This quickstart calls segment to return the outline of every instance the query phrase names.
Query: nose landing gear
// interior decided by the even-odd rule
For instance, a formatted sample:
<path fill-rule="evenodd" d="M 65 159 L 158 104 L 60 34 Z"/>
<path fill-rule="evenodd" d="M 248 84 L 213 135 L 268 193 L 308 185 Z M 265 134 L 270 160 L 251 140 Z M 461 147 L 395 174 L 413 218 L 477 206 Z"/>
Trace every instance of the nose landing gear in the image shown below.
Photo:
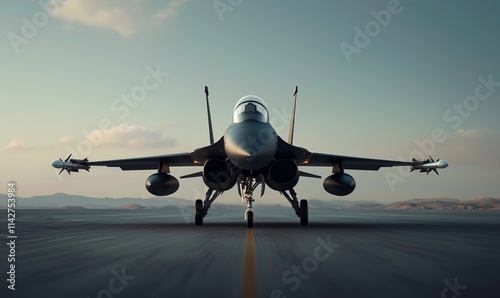
<path fill-rule="evenodd" d="M 247 224 L 247 228 L 253 228 L 253 224 L 256 217 L 254 211 L 252 207 L 252 203 L 254 202 L 253 196 L 253 192 L 257 187 L 257 186 L 263 182 L 263 178 L 259 176 L 259 177 L 255 178 L 255 183 L 254 178 L 248 177 L 242 177 L 238 182 L 238 189 L 240 194 L 242 198 L 243 203 L 247 205 L 247 209 L 246 209 L 244 217 Z M 261 197 L 264 192 L 264 184 L 262 184 L 262 188 Z"/>

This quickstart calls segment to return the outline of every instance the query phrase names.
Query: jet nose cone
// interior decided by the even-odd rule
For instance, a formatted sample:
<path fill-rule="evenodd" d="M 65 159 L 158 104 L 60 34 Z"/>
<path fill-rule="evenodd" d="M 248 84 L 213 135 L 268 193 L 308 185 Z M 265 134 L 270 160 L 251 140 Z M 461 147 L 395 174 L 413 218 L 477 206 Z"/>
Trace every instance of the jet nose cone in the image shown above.
<path fill-rule="evenodd" d="M 268 165 L 276 154 L 277 142 L 277 137 L 275 132 L 269 124 L 263 123 L 250 122 L 248 123 L 241 123 L 230 127 L 226 132 L 224 139 L 224 148 L 228 158 L 231 162 L 235 166 L 245 170 L 255 170 L 260 169 Z"/>
<path fill-rule="evenodd" d="M 448 162 L 444 160 L 441 160 L 437 162 L 438 169 L 439 168 L 444 168 L 448 167 L 449 163 Z"/>
<path fill-rule="evenodd" d="M 233 150 L 232 153 L 236 156 L 245 158 L 252 157 L 253 152 L 254 153 L 256 153 L 251 150 L 248 150 L 248 148 L 242 148 L 238 146 L 233 146 L 232 149 Z"/>

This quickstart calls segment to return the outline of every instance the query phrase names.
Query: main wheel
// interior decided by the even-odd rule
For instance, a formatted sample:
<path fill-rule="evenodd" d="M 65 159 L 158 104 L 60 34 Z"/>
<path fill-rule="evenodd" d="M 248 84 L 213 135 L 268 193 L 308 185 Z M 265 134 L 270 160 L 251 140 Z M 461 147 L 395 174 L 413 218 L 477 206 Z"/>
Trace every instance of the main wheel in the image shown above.
<path fill-rule="evenodd" d="M 251 211 L 250 210 L 247 214 L 247 228 L 253 228 L 254 213 Z"/>
<path fill-rule="evenodd" d="M 308 204 L 307 200 L 304 199 L 300 201 L 300 221 L 301 225 L 308 225 Z"/>
<path fill-rule="evenodd" d="M 195 224 L 198 225 L 202 225 L 203 223 L 203 202 L 201 199 L 197 199 L 195 202 Z"/>

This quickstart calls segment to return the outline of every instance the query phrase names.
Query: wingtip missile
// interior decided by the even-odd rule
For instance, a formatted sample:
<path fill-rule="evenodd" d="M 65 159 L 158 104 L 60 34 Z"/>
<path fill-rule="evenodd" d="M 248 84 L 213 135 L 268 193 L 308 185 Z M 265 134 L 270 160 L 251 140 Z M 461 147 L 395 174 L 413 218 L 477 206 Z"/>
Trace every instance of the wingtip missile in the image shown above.
<path fill-rule="evenodd" d="M 80 169 L 84 170 L 89 171 L 90 167 L 90 166 L 86 164 L 88 160 L 87 158 L 83 159 L 84 160 L 74 159 L 69 159 L 71 158 L 71 154 L 63 161 L 60 157 L 58 160 L 54 160 L 51 164 L 54 168 L 62 170 L 59 172 L 59 176 L 65 169 L 71 176 L 71 172 L 79 172 Z"/>
<path fill-rule="evenodd" d="M 415 170 L 420 170 L 420 172 L 424 172 L 428 175 L 429 172 L 434 171 L 438 176 L 439 174 L 437 170 L 438 169 L 443 169 L 447 167 L 448 167 L 449 163 L 447 161 L 438 159 L 434 160 L 430 155 L 428 160 L 418 160 L 414 159 L 412 160 L 413 164 L 410 168 L 410 172 L 412 172 Z"/>

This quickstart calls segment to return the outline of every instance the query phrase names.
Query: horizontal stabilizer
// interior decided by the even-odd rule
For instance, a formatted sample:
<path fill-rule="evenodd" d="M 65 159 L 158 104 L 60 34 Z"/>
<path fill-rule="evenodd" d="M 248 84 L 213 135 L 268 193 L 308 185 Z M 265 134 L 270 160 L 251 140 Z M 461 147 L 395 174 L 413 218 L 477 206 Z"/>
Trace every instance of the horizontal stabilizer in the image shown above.
<path fill-rule="evenodd" d="M 301 171 L 299 171 L 299 176 L 312 178 L 316 178 L 320 179 L 321 177 L 321 176 L 305 172 Z"/>
<path fill-rule="evenodd" d="M 182 179 L 189 178 L 202 177 L 202 172 L 198 172 L 194 173 L 182 176 L 179 178 Z"/>

